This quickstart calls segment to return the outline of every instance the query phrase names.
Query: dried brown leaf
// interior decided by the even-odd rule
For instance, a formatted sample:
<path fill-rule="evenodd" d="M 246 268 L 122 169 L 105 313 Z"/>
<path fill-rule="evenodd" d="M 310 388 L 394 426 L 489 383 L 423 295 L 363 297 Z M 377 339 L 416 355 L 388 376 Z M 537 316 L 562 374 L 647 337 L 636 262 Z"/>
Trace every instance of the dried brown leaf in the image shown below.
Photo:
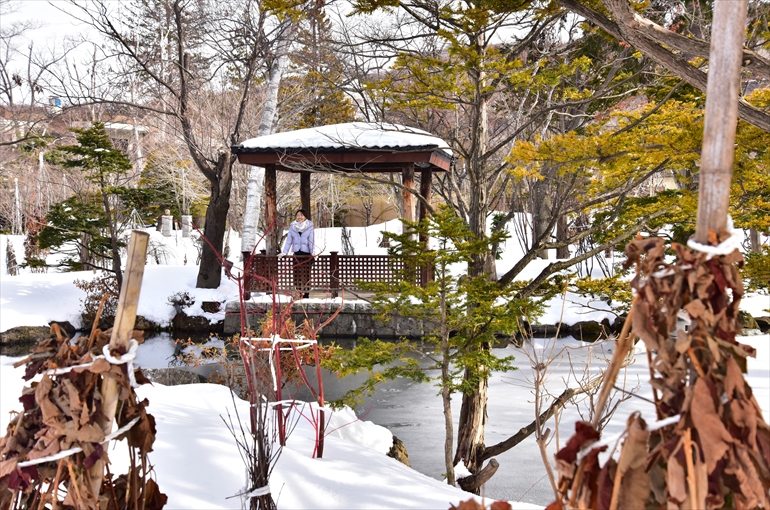
<path fill-rule="evenodd" d="M 151 380 L 146 377 L 142 371 L 141 368 L 136 368 L 134 372 L 136 382 L 140 385 L 148 384 L 153 385 Z"/>
<path fill-rule="evenodd" d="M 70 414 L 74 417 L 76 413 L 80 413 L 83 407 L 82 402 L 80 398 L 80 392 L 76 386 L 67 378 L 63 378 L 61 381 L 67 393 L 69 401 L 68 400 L 68 405 L 70 409 Z"/>
<path fill-rule="evenodd" d="M 559 499 L 560 500 L 556 500 L 548 505 L 545 509 L 546 510 L 565 510 L 565 506 L 563 502 Z"/>
<path fill-rule="evenodd" d="M 28 460 L 32 460 L 42 458 L 57 454 L 61 449 L 59 440 L 55 438 L 51 438 L 43 437 L 35 444 L 35 448 L 30 451 L 27 455 Z"/>
<path fill-rule="evenodd" d="M 684 503 L 688 496 L 688 492 L 686 478 L 686 474 L 684 466 L 678 461 L 676 457 L 672 455 L 668 460 L 668 463 L 666 476 L 669 498 L 680 504 Z"/>
<path fill-rule="evenodd" d="M 710 313 L 704 303 L 700 300 L 693 300 L 684 306 L 685 311 L 690 315 L 691 319 L 695 319 L 700 318 L 706 313 Z"/>
<path fill-rule="evenodd" d="M 667 495 L 666 472 L 659 464 L 655 464 L 649 471 L 650 475 L 650 489 L 654 496 L 656 502 L 661 505 L 666 502 Z"/>
<path fill-rule="evenodd" d="M 649 432 L 644 421 L 637 411 L 629 417 L 627 424 L 627 437 L 623 445 L 618 463 L 617 476 L 622 476 L 620 490 L 618 497 L 618 508 L 644 508 L 650 491 L 650 478 L 646 470 Z"/>
<path fill-rule="evenodd" d="M 586 454 L 582 463 L 583 481 L 582 485 L 584 489 L 578 502 L 586 508 L 595 508 L 597 503 L 598 489 L 598 481 L 601 471 L 599 460 L 599 454 L 607 450 L 607 445 L 592 449 Z"/>
<path fill-rule="evenodd" d="M 654 324 L 649 303 L 643 300 L 638 300 L 633 309 L 632 326 L 634 333 L 640 337 L 644 342 L 648 350 L 655 351 L 660 350 L 659 336 Z"/>
<path fill-rule="evenodd" d="M 597 510 L 608 510 L 611 505 L 612 498 L 614 487 L 614 479 L 616 475 L 617 468 L 617 464 L 615 460 L 610 458 L 600 472 L 597 483 L 597 499 L 596 506 Z"/>
<path fill-rule="evenodd" d="M 733 443 L 733 438 L 723 424 L 718 414 L 708 385 L 702 378 L 698 378 L 693 389 L 693 398 L 689 409 L 694 426 L 698 433 L 700 445 L 704 454 L 709 473 L 713 471 L 717 463 L 729 449 L 729 445 Z"/>
<path fill-rule="evenodd" d="M 752 508 L 759 506 L 767 509 L 770 505 L 770 501 L 767 496 L 767 490 L 763 485 L 753 462 L 745 446 L 739 443 L 734 446 L 735 458 L 746 478 L 744 479 L 739 478 L 742 491 L 746 498 L 752 502 L 748 507 Z"/>
<path fill-rule="evenodd" d="M 19 459 L 13 458 L 9 459 L 0 461 L 0 478 L 7 476 L 16 469 L 16 466 Z"/>
<path fill-rule="evenodd" d="M 600 435 L 590 423 L 583 421 L 578 421 L 575 425 L 575 433 L 568 441 L 564 448 L 563 448 L 556 453 L 555 458 L 571 464 L 576 461 L 578 452 L 585 446 L 598 440 Z"/>
<path fill-rule="evenodd" d="M 103 431 L 98 425 L 94 424 L 88 424 L 78 430 L 76 437 L 77 441 L 82 442 L 101 443 L 104 439 L 105 435 Z"/>
<path fill-rule="evenodd" d="M 647 459 L 649 432 L 644 421 L 638 411 L 631 415 L 627 421 L 627 436 L 622 448 L 618 464 L 618 469 L 622 474 L 633 469 L 637 469 L 646 465 Z"/>
<path fill-rule="evenodd" d="M 146 454 L 152 451 L 152 446 L 154 442 L 156 433 L 155 422 L 154 417 L 146 412 L 146 407 L 150 402 L 146 399 L 141 402 L 129 408 L 122 414 L 118 422 L 121 427 L 139 415 L 139 420 L 126 434 L 129 446 L 137 448 L 142 452 Z"/>
<path fill-rule="evenodd" d="M 103 358 L 98 358 L 100 359 L 95 360 L 93 365 L 87 368 L 87 370 L 93 373 L 97 374 L 101 374 L 109 371 L 113 367 L 107 360 Z"/>
<path fill-rule="evenodd" d="M 471 499 L 465 501 L 461 501 L 457 506 L 450 504 L 450 510 L 484 510 L 480 503 L 475 500 L 476 499 L 471 498 Z"/>
<path fill-rule="evenodd" d="M 87 448 L 88 444 L 83 444 L 84 452 L 89 452 L 83 461 L 83 466 L 87 469 L 91 469 L 95 465 L 97 461 L 102 460 L 106 460 L 107 456 L 101 444 L 97 443 L 92 443 L 91 446 L 92 446 L 91 451 Z"/>
<path fill-rule="evenodd" d="M 146 481 L 144 492 L 145 510 L 161 510 L 167 502 L 168 498 L 165 494 L 161 493 L 159 487 L 155 481 L 151 478 Z M 510 510 L 510 504 L 507 509 L 498 509 L 493 506 L 498 502 L 492 504 L 492 510 Z"/>
<path fill-rule="evenodd" d="M 41 410 L 43 419 L 43 422 L 50 426 L 57 425 L 59 418 L 63 417 L 63 415 L 56 405 L 49 399 L 50 392 L 53 386 L 53 382 L 51 378 L 48 374 L 44 374 L 41 380 L 38 384 L 35 390 L 35 399 Z"/>
<path fill-rule="evenodd" d="M 645 507 L 651 490 L 650 483 L 650 476 L 643 466 L 631 469 L 624 474 L 622 479 L 618 497 L 618 508 L 623 509 L 640 509 Z"/>

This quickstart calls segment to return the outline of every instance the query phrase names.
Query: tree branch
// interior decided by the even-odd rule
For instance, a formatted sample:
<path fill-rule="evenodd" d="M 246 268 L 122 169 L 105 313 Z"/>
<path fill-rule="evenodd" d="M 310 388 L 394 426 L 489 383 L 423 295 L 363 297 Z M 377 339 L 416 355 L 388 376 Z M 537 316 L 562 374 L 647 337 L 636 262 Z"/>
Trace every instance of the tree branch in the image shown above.
<path fill-rule="evenodd" d="M 494 445 L 485 448 L 480 456 L 481 462 L 510 450 L 532 434 L 537 430 L 538 423 L 542 424 L 552 417 L 557 409 L 564 407 L 567 403 L 576 396 L 587 392 L 595 388 L 600 384 L 604 377 L 603 374 L 592 379 L 586 384 L 577 388 L 568 388 L 560 395 L 554 399 L 550 406 L 528 425 L 520 429 L 517 433 L 502 441 Z"/>

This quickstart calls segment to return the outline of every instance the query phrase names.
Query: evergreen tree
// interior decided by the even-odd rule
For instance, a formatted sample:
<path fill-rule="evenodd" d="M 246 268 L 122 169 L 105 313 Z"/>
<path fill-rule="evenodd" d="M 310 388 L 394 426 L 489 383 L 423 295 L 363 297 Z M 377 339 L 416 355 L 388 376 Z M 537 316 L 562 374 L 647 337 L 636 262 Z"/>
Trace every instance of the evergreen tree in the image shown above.
<path fill-rule="evenodd" d="M 288 114 L 288 129 L 299 129 L 353 121 L 355 117 L 355 108 L 340 85 L 344 82 L 343 64 L 330 37 L 332 26 L 325 12 L 323 2 L 316 1 L 310 3 L 307 15 L 297 34 L 297 41 L 301 46 L 292 56 L 292 60 L 302 74 L 299 80 L 290 80 L 287 84 L 292 99 L 282 106 Z"/>
<path fill-rule="evenodd" d="M 462 452 L 463 442 L 458 440 L 456 453 L 452 452 L 455 434 L 451 408 L 452 394 L 474 394 L 493 372 L 512 370 L 512 357 L 497 358 L 486 346 L 493 344 L 496 335 L 510 336 L 518 330 L 520 318 L 535 319 L 542 311 L 537 301 L 515 298 L 516 286 L 501 287 L 484 276 L 467 275 L 467 268 L 477 253 L 489 251 L 506 237 L 501 232 L 480 239 L 471 233 L 464 221 L 449 206 L 443 206 L 421 223 L 404 222 L 404 234 L 389 234 L 394 243 L 389 252 L 399 270 L 396 281 L 370 284 L 369 288 L 376 291 L 372 304 L 384 318 L 395 314 L 422 321 L 425 333 L 419 346 L 405 342 L 395 344 L 363 341 L 352 351 L 340 353 L 334 368 L 343 375 L 368 370 L 371 377 L 362 387 L 350 393 L 348 399 L 386 378 L 408 377 L 418 381 L 433 381 L 441 390 L 445 421 L 444 461 L 448 483 L 455 485 L 454 465 L 462 461 L 477 462 L 476 455 L 481 452 Z M 428 357 L 430 363 L 420 366 L 405 354 L 410 350 Z M 428 268 L 433 272 L 433 279 L 424 286 L 420 284 L 420 272 Z M 385 364 L 399 362 L 382 373 L 373 373 L 374 364 Z M 426 251 L 423 240 L 428 235 L 435 240 L 434 249 Z M 472 479 L 458 481 L 467 490 L 475 490 Z M 438 368 L 438 376 L 428 375 Z M 483 426 L 474 429 L 481 432 L 483 442 Z M 469 430 L 458 430 L 460 436 Z"/>
<path fill-rule="evenodd" d="M 509 203 L 508 216 L 496 224 L 501 229 L 520 210 L 518 203 L 507 196 L 518 183 L 507 171 L 519 163 L 507 158 L 513 142 L 580 130 L 593 119 L 597 109 L 606 109 L 628 95 L 637 85 L 642 72 L 622 50 L 602 43 L 601 38 L 583 38 L 586 31 L 576 23 L 568 24 L 552 5 L 535 2 L 431 2 L 412 0 L 396 3 L 386 0 L 360 0 L 354 3 L 359 13 L 389 10 L 398 18 L 391 33 L 378 25 L 366 42 L 379 58 L 391 57 L 391 67 L 377 79 L 367 79 L 367 88 L 383 100 L 388 120 L 421 127 L 449 141 L 458 160 L 451 171 L 437 177 L 435 189 L 444 201 L 453 205 L 474 237 L 484 240 L 494 204 Z M 530 201 L 535 233 L 524 260 L 497 282 L 505 288 L 530 260 L 552 247 L 551 236 L 581 176 L 560 174 L 554 167 L 531 179 L 531 188 L 522 193 Z M 472 474 L 482 469 L 477 452 L 484 449 L 483 431 L 487 382 L 468 373 L 468 378 L 479 383 L 475 392 L 463 392 L 457 454 Z M 471 253 L 468 275 L 496 280 L 495 248 Z M 519 289 L 517 296 L 527 298 L 540 291 L 558 271 L 580 261 L 572 260 L 562 266 L 549 265 L 529 286 Z M 488 353 L 491 345 L 482 341 L 474 347 Z M 617 194 L 627 193 L 629 188 L 621 188 Z"/>
<path fill-rule="evenodd" d="M 102 196 L 94 192 L 83 197 L 76 195 L 62 202 L 52 205 L 46 218 L 47 225 L 38 234 L 39 246 L 43 249 L 53 249 L 65 255 L 60 263 L 63 268 L 70 271 L 78 271 L 92 269 L 110 269 L 104 265 L 110 266 L 113 262 L 110 229 L 104 212 Z M 126 243 L 119 241 L 119 247 L 123 247 Z"/>
<path fill-rule="evenodd" d="M 66 157 L 62 164 L 65 168 L 78 169 L 87 180 L 96 186 L 96 192 L 93 196 L 101 199 L 101 208 L 97 217 L 103 220 L 100 224 L 108 233 L 106 237 L 109 241 L 109 249 L 103 253 L 113 262 L 111 270 L 117 279 L 118 285 L 122 287 L 122 279 L 120 249 L 124 244 L 119 237 L 119 222 L 118 213 L 113 203 L 117 202 L 113 198 L 119 190 L 125 190 L 119 183 L 119 177 L 127 173 L 133 166 L 127 155 L 114 147 L 102 123 L 96 121 L 91 128 L 83 129 L 72 129 L 77 135 L 78 145 L 64 145 L 56 149 Z M 97 222 L 97 218 L 86 217 L 96 213 L 93 203 L 81 202 L 84 207 L 82 211 L 87 216 L 80 218 L 81 222 Z M 66 225 L 69 221 L 64 215 L 54 213 L 53 218 L 57 217 Z M 93 229 L 83 225 L 79 230 L 89 232 Z M 60 208 L 59 213 L 66 212 Z M 95 244 L 95 238 L 90 241 Z M 72 205 L 78 204 L 76 200 Z"/>

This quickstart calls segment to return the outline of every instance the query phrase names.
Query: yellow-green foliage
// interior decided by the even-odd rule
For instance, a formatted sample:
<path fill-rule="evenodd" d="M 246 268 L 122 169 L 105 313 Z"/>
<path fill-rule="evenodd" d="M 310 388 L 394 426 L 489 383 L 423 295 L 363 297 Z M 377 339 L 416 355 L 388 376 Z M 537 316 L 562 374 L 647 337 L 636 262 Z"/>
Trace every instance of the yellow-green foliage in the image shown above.
<path fill-rule="evenodd" d="M 511 174 L 517 179 L 542 179 L 545 169 L 557 168 L 559 176 L 576 176 L 579 183 L 575 198 L 585 203 L 595 201 L 583 211 L 597 220 L 607 220 L 614 206 L 622 205 L 619 217 L 595 239 L 610 239 L 651 213 L 665 209 L 666 216 L 648 224 L 648 230 L 656 234 L 665 224 L 674 225 L 674 238 L 681 241 L 692 233 L 697 212 L 697 186 L 693 180 L 699 171 L 704 111 L 699 103 L 670 100 L 661 105 L 651 103 L 635 111 L 618 111 L 598 120 L 580 132 L 572 131 L 565 134 L 515 143 L 507 159 L 512 166 Z M 770 175 L 768 171 L 770 135 L 741 121 L 738 131 L 734 174 L 731 191 L 731 212 L 738 227 L 767 231 L 770 214 Z M 679 190 L 655 191 L 644 196 L 630 196 L 620 203 L 615 199 L 606 201 L 597 198 L 641 179 L 646 174 L 656 169 L 670 172 L 679 184 Z M 749 98 L 758 105 L 770 104 L 770 92 L 763 89 Z"/>
<path fill-rule="evenodd" d="M 604 301 L 612 308 L 612 310 L 619 314 L 628 312 L 633 295 L 631 288 L 623 273 L 617 273 L 611 277 L 601 278 L 584 277 L 576 279 L 570 287 L 572 291 L 580 295 L 587 296 Z"/>
<path fill-rule="evenodd" d="M 741 228 L 753 228 L 762 232 L 770 232 L 770 153 L 768 149 L 770 145 L 770 134 L 744 122 L 739 122 L 737 133 L 737 143 L 731 191 L 731 205 L 730 212 L 737 226 Z M 766 108 L 770 105 L 770 90 L 762 89 L 756 91 L 746 99 L 756 106 Z"/>
<path fill-rule="evenodd" d="M 762 252 L 751 252 L 746 255 L 746 262 L 742 270 L 742 276 L 746 284 L 747 291 L 762 291 L 766 292 L 770 291 L 770 247 L 764 246 Z"/>
<path fill-rule="evenodd" d="M 330 368 L 343 375 L 365 371 L 370 375 L 362 387 L 348 394 L 345 398 L 356 399 L 372 391 L 379 382 L 398 376 L 421 380 L 430 380 L 452 392 L 473 392 L 481 378 L 488 377 L 491 372 L 513 370 L 511 357 L 496 358 L 489 349 L 497 334 L 511 335 L 516 331 L 520 317 L 535 318 L 542 313 L 541 299 L 522 299 L 516 297 L 517 287 L 500 285 L 483 275 L 473 277 L 462 274 L 460 270 L 469 263 L 472 257 L 502 240 L 503 234 L 481 239 L 472 235 L 463 221 L 450 207 L 442 206 L 431 217 L 420 223 L 404 222 L 404 233 L 391 235 L 394 244 L 389 253 L 396 260 L 404 263 L 403 280 L 394 283 L 382 282 L 368 285 L 369 289 L 377 292 L 371 302 L 383 319 L 398 315 L 422 321 L 425 334 L 419 344 L 406 343 L 361 342 L 352 352 L 339 353 L 339 364 Z M 433 280 L 424 286 L 415 283 L 414 270 L 430 265 L 434 272 Z M 427 371 L 439 368 L 443 359 L 452 365 L 446 379 Z M 429 235 L 437 241 L 436 250 L 426 250 L 419 240 L 420 234 Z M 416 362 L 415 354 L 426 355 L 421 365 Z"/>

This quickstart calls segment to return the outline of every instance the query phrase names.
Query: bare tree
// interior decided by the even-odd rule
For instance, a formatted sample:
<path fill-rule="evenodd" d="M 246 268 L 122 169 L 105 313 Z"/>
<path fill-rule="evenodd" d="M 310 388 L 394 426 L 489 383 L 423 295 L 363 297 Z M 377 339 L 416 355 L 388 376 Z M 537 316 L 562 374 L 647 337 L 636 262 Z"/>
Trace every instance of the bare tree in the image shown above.
<path fill-rule="evenodd" d="M 204 245 L 197 282 L 198 287 L 217 288 L 221 278 L 221 255 L 233 181 L 234 157 L 229 148 L 255 129 L 254 116 L 250 109 L 257 78 L 271 57 L 271 42 L 278 38 L 285 27 L 275 21 L 270 12 L 258 1 L 159 0 L 118 4 L 101 0 L 94 0 L 86 3 L 72 2 L 72 9 L 79 20 L 93 28 L 107 40 L 98 57 L 101 73 L 91 73 L 92 81 L 82 76 L 60 75 L 58 83 L 68 101 L 77 104 L 110 104 L 117 108 L 138 109 L 156 116 L 163 129 L 163 136 L 177 137 L 185 143 L 194 166 L 209 182 L 209 199 L 204 228 Z M 115 79 L 115 74 L 132 73 L 143 86 L 139 89 L 105 90 L 103 85 Z"/>

